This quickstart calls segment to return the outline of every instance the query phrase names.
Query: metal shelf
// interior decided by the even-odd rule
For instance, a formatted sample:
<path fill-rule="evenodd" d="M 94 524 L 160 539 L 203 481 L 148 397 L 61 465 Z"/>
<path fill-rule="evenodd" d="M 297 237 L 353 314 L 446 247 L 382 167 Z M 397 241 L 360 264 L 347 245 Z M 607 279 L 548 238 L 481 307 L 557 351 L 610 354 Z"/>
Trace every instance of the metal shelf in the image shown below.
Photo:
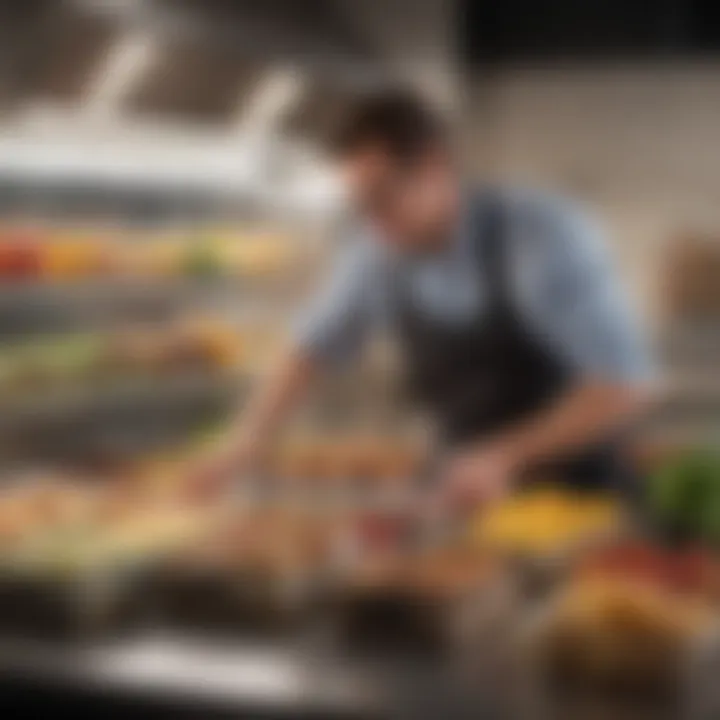
<path fill-rule="evenodd" d="M 289 301 L 284 297 L 293 290 L 291 284 L 244 277 L 220 277 L 216 278 L 172 278 L 137 280 L 129 279 L 100 279 L 74 283 L 34 283 L 0 284 L 0 327 L 5 338 L 61 333 L 79 329 L 106 328 L 108 323 L 116 322 L 121 323 L 161 321 L 175 317 L 182 312 L 218 312 L 227 316 L 241 318 L 288 307 Z M 281 296 L 266 300 L 268 286 L 274 291 L 276 285 Z"/>
<path fill-rule="evenodd" d="M 175 377 L 156 378 L 97 387 L 86 387 L 8 401 L 0 408 L 0 462 L 7 464 L 27 462 L 80 461 L 89 457 L 120 457 L 153 450 L 177 442 L 203 424 L 212 423 L 228 412 L 246 397 L 253 380 L 249 375 L 187 375 Z"/>

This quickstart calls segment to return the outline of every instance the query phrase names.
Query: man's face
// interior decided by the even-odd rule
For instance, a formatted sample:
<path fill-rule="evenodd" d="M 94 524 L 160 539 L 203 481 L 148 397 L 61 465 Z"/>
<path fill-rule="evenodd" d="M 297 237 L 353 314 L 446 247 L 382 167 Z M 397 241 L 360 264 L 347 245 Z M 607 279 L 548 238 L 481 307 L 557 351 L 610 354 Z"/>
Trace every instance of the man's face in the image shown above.
<path fill-rule="evenodd" d="M 368 148 L 358 151 L 344 161 L 342 169 L 351 201 L 359 212 L 376 228 L 382 240 L 405 250 L 421 250 L 442 240 L 448 233 L 455 209 L 456 185 L 450 163 L 445 155 L 439 152 L 429 152 L 422 158 L 410 164 L 399 163 L 381 149 Z"/>

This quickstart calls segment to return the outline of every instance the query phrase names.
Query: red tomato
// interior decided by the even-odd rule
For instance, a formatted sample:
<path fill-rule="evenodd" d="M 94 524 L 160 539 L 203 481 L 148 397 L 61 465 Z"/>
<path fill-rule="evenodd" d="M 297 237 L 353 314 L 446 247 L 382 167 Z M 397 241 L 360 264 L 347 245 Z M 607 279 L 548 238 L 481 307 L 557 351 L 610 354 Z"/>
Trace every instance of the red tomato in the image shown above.
<path fill-rule="evenodd" d="M 700 549 L 680 550 L 669 550 L 642 543 L 614 546 L 590 557 L 581 568 L 581 573 L 595 576 L 628 577 L 646 581 L 674 591 L 693 593 L 702 592 L 709 588 L 711 582 L 713 562 L 712 558 L 707 552 Z"/>
<path fill-rule="evenodd" d="M 37 246 L 30 238 L 14 237 L 4 237 L 0 243 L 0 276 L 9 279 L 24 279 L 38 277 L 40 270 L 40 254 Z"/>
<path fill-rule="evenodd" d="M 403 541 L 410 529 L 408 519 L 400 515 L 371 513 L 359 517 L 356 526 L 358 539 L 362 548 L 382 550 L 395 548 Z"/>
<path fill-rule="evenodd" d="M 710 570 L 709 557 L 703 550 L 691 550 L 675 554 L 671 561 L 667 579 L 668 584 L 672 589 L 684 592 L 702 592 L 706 587 Z"/>

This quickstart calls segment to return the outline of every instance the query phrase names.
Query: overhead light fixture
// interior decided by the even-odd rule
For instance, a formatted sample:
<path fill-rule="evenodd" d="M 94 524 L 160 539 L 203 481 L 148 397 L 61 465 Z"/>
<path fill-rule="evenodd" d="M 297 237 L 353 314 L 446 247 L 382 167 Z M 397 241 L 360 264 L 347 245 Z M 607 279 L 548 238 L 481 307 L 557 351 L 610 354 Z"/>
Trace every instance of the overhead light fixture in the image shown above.
<path fill-rule="evenodd" d="M 149 34 L 131 30 L 119 39 L 109 52 L 85 98 L 84 112 L 89 114 L 108 115 L 115 111 L 124 97 L 135 81 L 148 66 L 154 55 L 156 47 L 155 41 Z"/>
<path fill-rule="evenodd" d="M 274 68 L 265 73 L 248 100 L 241 103 L 241 108 L 238 114 L 236 126 L 239 132 L 255 134 L 258 130 L 263 131 L 276 127 L 286 113 L 299 98 L 305 87 L 305 79 L 299 70 L 292 68 Z"/>

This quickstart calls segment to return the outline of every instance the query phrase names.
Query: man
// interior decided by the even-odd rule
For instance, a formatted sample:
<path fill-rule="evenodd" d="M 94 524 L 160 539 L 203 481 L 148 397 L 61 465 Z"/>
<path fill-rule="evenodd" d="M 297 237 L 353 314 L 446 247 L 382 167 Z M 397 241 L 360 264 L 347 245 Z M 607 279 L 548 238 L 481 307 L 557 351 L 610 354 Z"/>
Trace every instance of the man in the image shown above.
<path fill-rule="evenodd" d="M 418 401 L 432 414 L 449 454 L 440 480 L 449 494 L 481 501 L 506 492 L 515 480 L 534 468 L 546 466 L 553 476 L 578 486 L 601 487 L 623 476 L 619 439 L 622 429 L 647 403 L 648 358 L 602 252 L 596 230 L 579 211 L 556 200 L 534 194 L 466 187 L 458 171 L 445 124 L 419 99 L 403 92 L 385 92 L 360 101 L 335 138 L 334 151 L 351 199 L 362 219 L 327 286 L 301 320 L 293 348 L 248 408 L 214 470 L 221 473 L 250 467 L 314 376 L 357 353 L 368 333 L 381 322 L 388 323 L 400 339 L 410 387 Z"/>

